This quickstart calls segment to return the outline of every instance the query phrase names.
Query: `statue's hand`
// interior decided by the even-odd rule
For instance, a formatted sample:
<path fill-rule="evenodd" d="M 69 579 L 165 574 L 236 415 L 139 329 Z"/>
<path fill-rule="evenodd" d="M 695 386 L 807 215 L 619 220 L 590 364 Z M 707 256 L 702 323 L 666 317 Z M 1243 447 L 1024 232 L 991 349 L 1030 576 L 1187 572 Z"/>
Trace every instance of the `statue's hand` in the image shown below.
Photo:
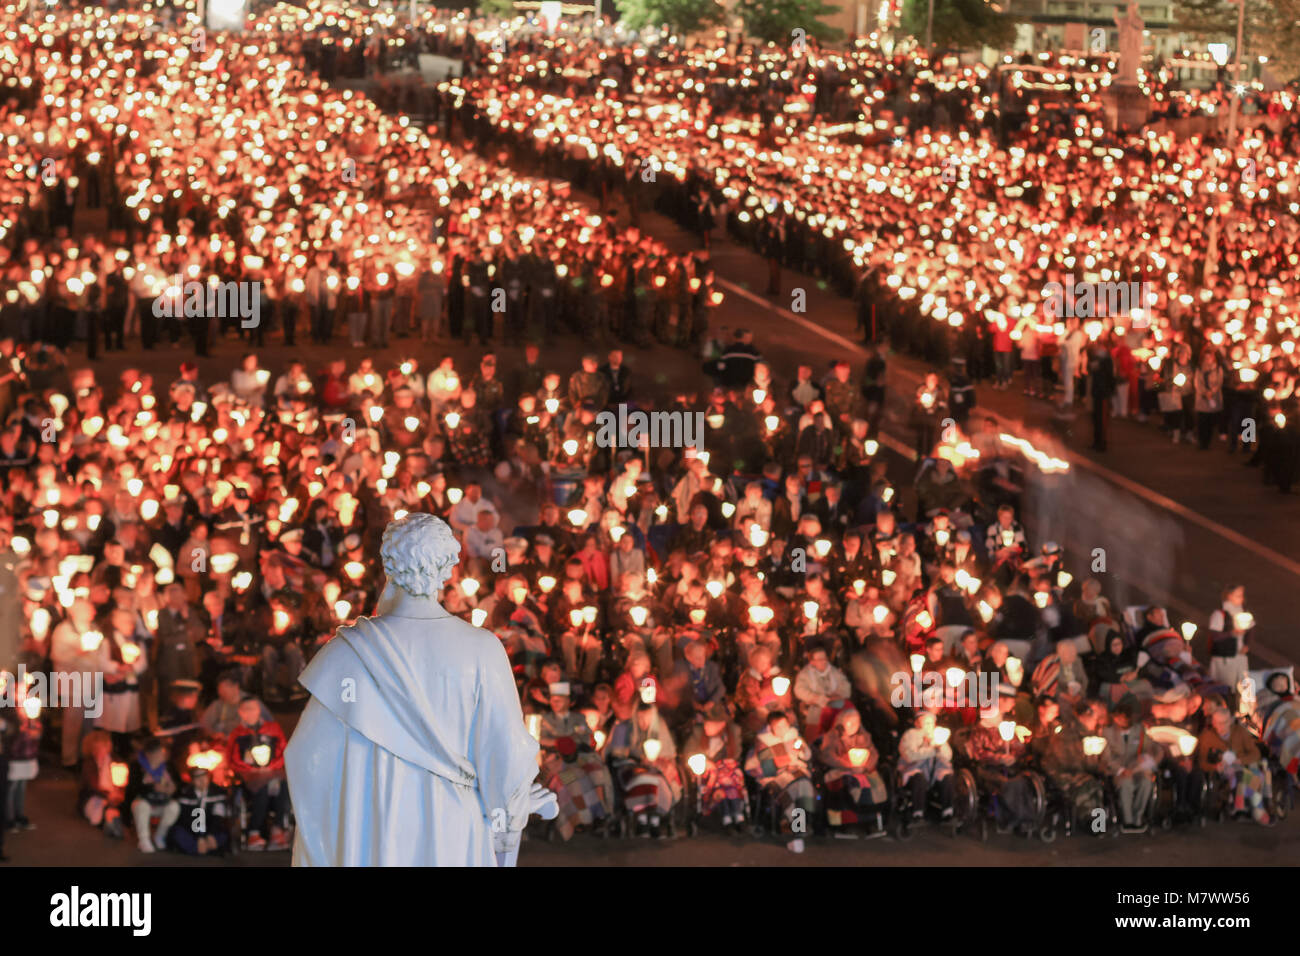
<path fill-rule="evenodd" d="M 545 820 L 555 819 L 558 815 L 558 801 L 555 793 L 538 782 L 534 782 L 530 794 L 530 812 L 539 815 Z"/>

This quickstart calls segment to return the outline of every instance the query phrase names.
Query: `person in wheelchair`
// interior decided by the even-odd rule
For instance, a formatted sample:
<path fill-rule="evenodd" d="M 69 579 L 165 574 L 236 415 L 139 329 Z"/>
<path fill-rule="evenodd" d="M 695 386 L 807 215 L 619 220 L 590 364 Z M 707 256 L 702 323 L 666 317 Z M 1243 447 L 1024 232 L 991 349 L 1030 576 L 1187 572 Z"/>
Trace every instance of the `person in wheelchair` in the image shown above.
<path fill-rule="evenodd" d="M 1225 708 L 1219 707 L 1213 711 L 1198 741 L 1196 753 L 1196 771 L 1202 774 L 1222 774 L 1233 796 L 1233 813 L 1237 816 L 1251 815 L 1261 825 L 1268 826 L 1272 824 L 1268 808 L 1272 794 L 1271 772 L 1264 751 L 1250 731 Z"/>
<path fill-rule="evenodd" d="M 971 734 L 967 746 L 967 754 L 972 762 L 980 791 L 992 799 L 999 827 L 1013 827 L 1027 833 L 1034 821 L 1033 783 L 1026 771 L 1029 756 L 1026 746 L 1010 713 L 1015 698 L 1003 694 L 1001 706 L 989 707 L 982 712 L 980 722 Z"/>
<path fill-rule="evenodd" d="M 560 811 L 553 825 L 562 840 L 570 839 L 578 826 L 593 826 L 610 818 L 613 805 L 613 785 L 605 763 L 599 754 L 594 735 L 584 716 L 570 709 L 570 686 L 566 681 L 550 684 L 550 709 L 540 717 L 539 741 L 542 751 L 541 778 L 543 784 L 557 794 Z"/>
<path fill-rule="evenodd" d="M 807 664 L 796 674 L 793 689 L 805 734 L 811 737 L 817 736 L 829 728 L 837 704 L 847 701 L 851 695 L 851 685 L 846 674 L 832 663 L 826 644 L 810 643 L 807 649 Z"/>
<path fill-rule="evenodd" d="M 606 756 L 617 778 L 619 795 L 625 809 L 635 821 L 637 836 L 661 836 L 661 822 L 682 798 L 683 788 L 676 761 L 677 753 L 671 730 L 660 714 L 655 704 L 644 701 L 637 706 L 634 716 L 615 725 L 606 748 Z"/>
<path fill-rule="evenodd" d="M 815 756 L 819 765 L 825 768 L 824 781 L 826 792 L 828 823 L 835 829 L 865 820 L 870 835 L 884 835 L 884 813 L 888 806 L 889 793 L 885 782 L 878 769 L 880 755 L 869 737 L 863 730 L 859 712 L 850 705 L 838 711 L 831 727 L 818 741 Z"/>
<path fill-rule="evenodd" d="M 811 757 L 810 750 L 784 710 L 777 709 L 767 713 L 765 729 L 758 733 L 754 745 L 745 762 L 744 771 L 780 808 L 791 834 L 787 846 L 792 852 L 803 853 L 805 846 L 801 834 L 807 831 L 807 823 L 815 808 L 816 794 L 809 767 Z"/>
<path fill-rule="evenodd" d="M 179 818 L 171 828 L 170 844 L 186 855 L 219 855 L 224 853 L 229 845 L 230 794 L 226 789 L 213 783 L 211 773 L 207 766 L 190 762 L 190 781 L 182 786 L 177 796 L 180 811 Z"/>
<path fill-rule="evenodd" d="M 949 741 L 949 729 L 938 727 L 936 713 L 922 709 L 915 714 L 914 725 L 903 733 L 899 742 L 899 781 L 910 793 L 912 823 L 923 821 L 928 799 L 933 795 L 939 804 L 942 819 L 947 820 L 953 816 L 952 748 Z"/>
<path fill-rule="evenodd" d="M 238 779 L 249 805 L 248 834 L 248 850 L 253 851 L 265 850 L 268 846 L 266 834 L 269 826 L 269 849 L 274 850 L 289 850 L 291 845 L 285 828 L 289 818 L 290 806 L 284 762 L 285 735 L 278 722 L 262 720 L 262 703 L 256 698 L 248 695 L 239 704 L 240 724 L 230 735 L 226 757 L 227 764 Z"/>
<path fill-rule="evenodd" d="M 712 704 L 701 714 L 702 719 L 695 723 L 683 749 L 690 769 L 696 775 L 699 789 L 701 814 L 707 816 L 720 809 L 723 828 L 739 834 L 745 820 L 745 787 L 744 774 L 741 768 L 742 750 L 740 726 L 732 720 L 725 704 L 719 701 Z"/>
<path fill-rule="evenodd" d="M 1103 765 L 1106 773 L 1110 776 L 1116 788 L 1122 832 L 1144 832 L 1149 822 L 1144 818 L 1156 783 L 1155 768 L 1163 752 L 1161 746 L 1150 737 L 1146 729 L 1138 719 L 1139 705 L 1134 697 L 1125 697 L 1113 706 L 1110 724 L 1103 733 L 1106 742 Z"/>
<path fill-rule="evenodd" d="M 175 780 L 169 771 L 166 744 L 162 739 L 155 737 L 149 739 L 130 762 L 125 802 L 130 808 L 137 835 L 138 848 L 143 852 L 151 853 L 165 848 L 168 832 L 179 817 L 180 808 L 175 798 L 176 788 Z M 155 814 L 160 821 L 151 835 L 150 822 Z"/>
<path fill-rule="evenodd" d="M 1030 749 L 1035 762 L 1055 788 L 1064 795 L 1066 805 L 1076 821 L 1088 820 L 1093 811 L 1104 806 L 1104 784 L 1100 775 L 1101 755 L 1098 728 L 1101 707 L 1095 702 L 1085 702 L 1078 705 L 1073 716 L 1061 717 L 1059 702 L 1049 696 L 1041 696 L 1035 701 L 1036 721 L 1031 727 Z"/>
<path fill-rule="evenodd" d="M 666 682 L 665 690 L 678 700 L 674 718 L 678 724 L 689 724 L 697 720 L 698 716 L 724 700 L 726 692 L 726 686 L 717 663 L 709 659 L 710 644 L 692 632 L 683 649 L 682 659 L 675 664 L 672 674 Z"/>
<path fill-rule="evenodd" d="M 774 663 L 775 658 L 770 648 L 760 643 L 749 652 L 748 666 L 739 678 L 734 696 L 735 711 L 743 730 L 749 735 L 761 733 L 772 713 L 785 714 L 785 709 L 791 705 L 791 682 Z"/>

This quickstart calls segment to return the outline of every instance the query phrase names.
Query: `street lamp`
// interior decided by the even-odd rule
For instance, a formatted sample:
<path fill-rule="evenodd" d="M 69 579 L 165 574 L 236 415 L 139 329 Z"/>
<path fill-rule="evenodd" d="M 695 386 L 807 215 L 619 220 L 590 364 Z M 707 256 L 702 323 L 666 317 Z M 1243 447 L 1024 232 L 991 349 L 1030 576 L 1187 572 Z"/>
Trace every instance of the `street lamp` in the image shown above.
<path fill-rule="evenodd" d="M 925 39 L 926 53 L 928 58 L 931 46 L 932 38 L 932 28 L 934 8 L 934 0 L 928 0 L 928 8 L 926 30 Z"/>
<path fill-rule="evenodd" d="M 1239 81 L 1242 49 L 1245 0 L 1229 0 L 1236 3 L 1238 7 L 1238 15 L 1236 45 L 1234 53 L 1233 76 L 1233 88 L 1230 103 L 1228 141 L 1235 151 L 1236 133 L 1237 107 L 1238 94 L 1235 87 Z"/>

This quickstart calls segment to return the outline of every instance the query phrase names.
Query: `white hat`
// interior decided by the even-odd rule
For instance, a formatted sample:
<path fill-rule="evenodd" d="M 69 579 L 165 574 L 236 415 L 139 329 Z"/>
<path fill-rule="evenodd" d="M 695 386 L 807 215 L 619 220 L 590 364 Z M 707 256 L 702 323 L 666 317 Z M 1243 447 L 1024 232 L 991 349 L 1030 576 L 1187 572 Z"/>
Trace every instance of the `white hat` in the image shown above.
<path fill-rule="evenodd" d="M 549 684 L 549 694 L 552 696 L 561 696 L 566 697 L 570 696 L 571 690 L 569 682 L 556 682 Z"/>

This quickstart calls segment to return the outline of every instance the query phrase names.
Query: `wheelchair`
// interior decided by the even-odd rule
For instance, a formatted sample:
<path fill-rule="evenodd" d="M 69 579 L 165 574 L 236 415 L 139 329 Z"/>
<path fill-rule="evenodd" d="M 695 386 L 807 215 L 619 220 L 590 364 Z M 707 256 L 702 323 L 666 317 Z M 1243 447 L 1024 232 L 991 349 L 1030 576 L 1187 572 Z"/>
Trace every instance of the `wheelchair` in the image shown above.
<path fill-rule="evenodd" d="M 694 837 L 700 832 L 704 822 L 708 817 L 703 808 L 704 797 L 700 782 L 700 777 L 691 770 L 688 763 L 689 758 L 681 754 L 679 758 L 679 769 L 683 782 L 683 798 L 680 802 L 687 836 Z M 742 825 L 751 827 L 754 819 L 753 802 L 751 795 L 750 778 L 742 773 L 745 783 L 741 796 L 742 811 L 744 815 Z"/>
<path fill-rule="evenodd" d="M 1070 795 L 1062 788 L 1044 771 L 1038 769 L 1045 790 L 1046 810 L 1044 821 L 1037 834 L 1042 843 L 1052 844 L 1061 833 L 1069 837 L 1082 827 L 1087 828 L 1092 821 L 1078 819 L 1077 807 Z M 1092 774 L 1102 785 L 1102 808 L 1107 823 L 1118 819 L 1118 809 L 1117 798 L 1109 780 L 1102 775 Z M 1108 833 L 1113 836 L 1118 836 L 1119 828 L 1107 825 L 1099 833 Z"/>
<path fill-rule="evenodd" d="M 626 806 L 624 793 L 619 771 L 627 764 L 637 762 L 628 760 L 607 760 L 606 762 L 613 787 L 613 805 L 610 815 L 599 830 L 600 835 L 622 839 L 635 835 L 635 816 Z M 683 779 L 683 795 L 660 819 L 662 829 L 660 839 L 676 839 L 678 835 L 677 817 L 681 814 L 686 803 L 686 781 Z"/>
<path fill-rule="evenodd" d="M 751 834 L 756 838 L 782 836 L 784 813 L 777 797 L 777 788 L 763 786 L 746 773 L 747 806 L 750 812 L 749 821 Z M 824 796 L 815 776 L 810 774 L 814 790 L 815 807 L 804 831 L 793 835 L 800 836 L 825 835 L 825 821 Z"/>
<path fill-rule="evenodd" d="M 242 781 L 232 776 L 228 786 L 230 797 L 229 827 L 230 833 L 228 854 L 233 855 L 247 851 L 250 832 L 250 824 L 251 809 Z M 286 819 L 277 820 L 273 810 L 267 816 L 284 831 L 289 842 L 288 852 L 292 852 L 296 823 L 291 802 Z M 270 852 L 285 852 L 281 850 L 270 851 L 269 841 L 266 850 Z M 280 786 L 287 786 L 287 781 L 281 779 Z"/>
<path fill-rule="evenodd" d="M 953 789 L 954 819 L 958 830 L 968 829 L 977 832 L 982 843 L 987 841 L 990 831 L 1005 833 L 1021 827 L 1025 837 L 1041 835 L 1048 817 L 1047 788 L 1042 774 L 1022 765 L 1007 781 L 1023 776 L 1027 779 L 1030 789 L 1030 819 L 1007 826 L 1001 823 L 1001 805 L 999 794 L 982 792 L 974 768 L 967 765 L 954 770 L 954 785 Z M 1050 842 L 1056 838 L 1054 833 L 1044 842 Z"/>
<path fill-rule="evenodd" d="M 811 773 L 816 800 L 816 810 L 813 823 L 813 832 L 819 835 L 830 835 L 842 839 L 874 839 L 886 836 L 893 830 L 892 817 L 897 795 L 894 783 L 894 770 L 892 765 L 882 759 L 876 769 L 886 785 L 887 795 L 883 810 L 876 814 L 875 827 L 864 832 L 852 832 L 871 822 L 868 818 L 872 811 L 849 808 L 855 818 L 854 822 L 842 822 L 837 825 L 831 823 L 829 802 L 830 790 L 826 782 L 826 776 L 830 768 L 814 764 Z"/>
<path fill-rule="evenodd" d="M 902 782 L 902 770 L 894 766 L 887 780 L 891 789 L 890 813 L 887 823 L 889 830 L 897 840 L 904 842 L 910 840 L 915 832 L 914 808 L 910 786 Z M 950 838 L 955 838 L 962 825 L 957 812 L 957 770 L 952 773 L 953 789 L 951 812 L 945 817 L 944 808 L 932 792 L 932 787 L 927 789 L 926 805 L 922 809 L 922 817 L 925 822 L 937 822 L 940 829 L 946 832 Z M 972 779 L 965 784 L 969 789 L 974 787 Z"/>
<path fill-rule="evenodd" d="M 1199 773 L 1189 785 L 1188 800 L 1194 812 L 1197 826 L 1204 828 L 1210 820 L 1222 823 L 1228 820 L 1231 813 L 1232 793 L 1226 776 L 1216 771 Z"/>
<path fill-rule="evenodd" d="M 1272 779 L 1272 798 L 1269 808 L 1270 815 L 1276 820 L 1284 820 L 1296 807 L 1300 794 L 1300 784 L 1285 768 L 1271 749 L 1268 755 L 1268 764 Z"/>

